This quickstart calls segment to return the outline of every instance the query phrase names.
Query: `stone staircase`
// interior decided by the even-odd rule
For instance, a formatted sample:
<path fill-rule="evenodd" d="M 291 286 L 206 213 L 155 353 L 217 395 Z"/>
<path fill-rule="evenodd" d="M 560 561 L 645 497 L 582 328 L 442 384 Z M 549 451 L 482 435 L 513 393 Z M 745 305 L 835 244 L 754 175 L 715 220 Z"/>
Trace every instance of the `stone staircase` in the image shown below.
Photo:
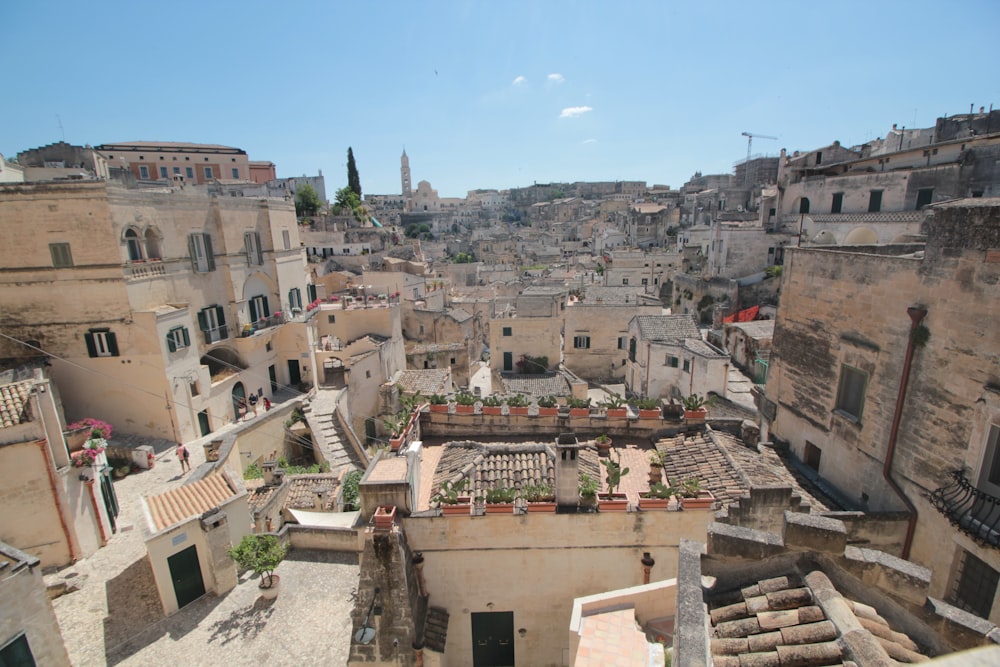
<path fill-rule="evenodd" d="M 318 389 L 315 396 L 308 406 L 304 406 L 304 414 L 312 432 L 315 445 L 330 466 L 330 471 L 339 474 L 346 468 L 364 470 L 368 463 L 363 451 L 355 444 L 350 435 L 341 425 L 335 413 L 338 399 L 346 389 Z"/>

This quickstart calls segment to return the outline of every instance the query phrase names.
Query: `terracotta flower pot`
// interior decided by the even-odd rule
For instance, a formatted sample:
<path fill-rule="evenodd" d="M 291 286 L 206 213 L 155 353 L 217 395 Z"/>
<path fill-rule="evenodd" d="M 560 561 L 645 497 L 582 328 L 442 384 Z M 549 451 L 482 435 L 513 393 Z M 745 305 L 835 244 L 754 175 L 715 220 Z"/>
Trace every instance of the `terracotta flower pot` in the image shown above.
<path fill-rule="evenodd" d="M 606 414 L 607 418 L 612 419 L 625 419 L 628 415 L 628 408 L 606 408 Z"/>
<path fill-rule="evenodd" d="M 705 420 L 707 416 L 707 409 L 703 407 L 696 410 L 684 410 L 684 419 L 690 421 Z"/>
<path fill-rule="evenodd" d="M 551 408 L 543 407 L 538 407 L 538 416 L 558 416 L 559 408 L 557 407 L 549 407 Z"/>
<path fill-rule="evenodd" d="M 445 404 L 430 404 L 430 412 L 435 413 L 449 413 L 449 405 Z"/>
<path fill-rule="evenodd" d="M 441 503 L 440 508 L 443 515 L 463 515 L 468 516 L 471 512 L 471 497 L 467 496 L 460 496 L 458 499 L 458 503 L 452 504 L 447 504 Z"/>
<path fill-rule="evenodd" d="M 615 511 L 624 512 L 628 510 L 628 502 L 626 494 L 622 493 L 599 493 L 598 498 L 599 502 L 598 507 L 600 511 Z"/>
<path fill-rule="evenodd" d="M 273 574 L 268 577 L 264 576 L 259 586 L 260 595 L 265 599 L 274 599 L 278 596 L 280 579 L 278 575 Z"/>
<path fill-rule="evenodd" d="M 589 417 L 590 413 L 590 408 L 570 408 L 570 417 Z"/>
<path fill-rule="evenodd" d="M 556 509 L 556 505 L 555 501 L 540 501 L 538 502 L 531 502 L 527 503 L 527 511 L 530 513 L 554 513 Z"/>
<path fill-rule="evenodd" d="M 489 503 L 485 504 L 485 514 L 513 514 L 514 503 Z"/>
<path fill-rule="evenodd" d="M 512 415 L 527 415 L 529 407 L 525 406 L 520 407 L 508 406 L 509 414 Z"/>
<path fill-rule="evenodd" d="M 377 530 L 391 530 L 395 520 L 397 507 L 393 506 L 379 506 L 376 511 L 373 517 L 374 521 L 374 525 Z"/>
<path fill-rule="evenodd" d="M 661 418 L 661 411 L 658 409 L 639 409 L 639 418 L 644 420 L 648 419 L 652 419 L 657 420 Z"/>
<path fill-rule="evenodd" d="M 657 498 L 649 497 L 649 493 L 640 493 L 639 500 L 639 510 L 663 509 L 667 509 L 671 499 L 669 498 Z"/>
<path fill-rule="evenodd" d="M 469 405 L 455 404 L 455 410 L 456 414 L 475 414 L 475 405 Z"/>
<path fill-rule="evenodd" d="M 484 415 L 498 416 L 502 415 L 502 406 L 486 406 L 484 405 L 482 410 Z"/>
<path fill-rule="evenodd" d="M 712 509 L 714 505 L 715 501 L 714 495 L 709 491 L 700 491 L 698 497 L 694 498 L 680 498 L 681 507 L 685 510 L 708 509 Z"/>

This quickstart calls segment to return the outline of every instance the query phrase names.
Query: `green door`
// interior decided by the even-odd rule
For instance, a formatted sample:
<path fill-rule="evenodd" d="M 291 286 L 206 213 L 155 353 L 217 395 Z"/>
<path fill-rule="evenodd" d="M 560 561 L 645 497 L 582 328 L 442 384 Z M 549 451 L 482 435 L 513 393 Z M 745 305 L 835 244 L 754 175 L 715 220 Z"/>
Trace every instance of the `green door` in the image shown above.
<path fill-rule="evenodd" d="M 191 546 L 178 553 L 168 557 L 168 565 L 179 609 L 184 606 L 204 595 L 205 591 L 196 546 Z"/>
<path fill-rule="evenodd" d="M 198 413 L 198 421 L 200 430 L 200 434 L 203 436 L 210 434 L 211 430 L 209 418 L 207 410 L 203 410 Z"/>
<path fill-rule="evenodd" d="M 503 370 L 508 372 L 513 370 L 513 352 L 503 352 Z"/>
<path fill-rule="evenodd" d="M 298 386 L 301 382 L 301 374 L 298 360 L 287 360 L 289 376 L 289 385 L 294 388 Z"/>
<path fill-rule="evenodd" d="M 511 667 L 515 666 L 514 655 L 514 629 L 513 612 L 486 612 L 471 614 L 473 647 L 473 667 Z"/>

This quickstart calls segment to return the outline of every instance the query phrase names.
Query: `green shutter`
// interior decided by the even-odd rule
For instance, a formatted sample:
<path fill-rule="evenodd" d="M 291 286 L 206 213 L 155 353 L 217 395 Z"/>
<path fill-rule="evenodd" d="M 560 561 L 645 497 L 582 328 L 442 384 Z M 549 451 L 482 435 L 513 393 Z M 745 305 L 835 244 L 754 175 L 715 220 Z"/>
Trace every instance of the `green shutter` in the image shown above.
<path fill-rule="evenodd" d="M 110 355 L 115 357 L 119 356 L 119 350 L 117 345 L 116 336 L 115 332 L 106 332 L 106 338 L 108 345 Z"/>
<path fill-rule="evenodd" d="M 212 246 L 211 236 L 207 233 L 203 235 L 206 255 L 208 271 L 214 271 L 216 268 Z"/>
<path fill-rule="evenodd" d="M 220 328 L 224 326 L 226 322 L 224 310 L 222 306 L 217 306 L 215 307 L 218 324 Z"/>
<path fill-rule="evenodd" d="M 97 353 L 96 344 L 94 339 L 94 335 L 91 331 L 84 334 L 84 336 L 86 345 L 88 352 L 89 357 L 97 357 Z"/>
<path fill-rule="evenodd" d="M 204 309 L 198 312 L 198 318 L 199 328 L 203 331 L 208 331 L 209 327 L 205 310 L 208 309 Z"/>
<path fill-rule="evenodd" d="M 185 347 L 190 347 L 190 339 L 188 330 L 185 326 L 181 330 L 182 332 L 183 340 Z"/>
<path fill-rule="evenodd" d="M 195 272 L 197 272 L 198 268 L 197 249 L 195 235 L 190 233 L 188 240 L 190 258 L 192 263 L 192 267 Z"/>

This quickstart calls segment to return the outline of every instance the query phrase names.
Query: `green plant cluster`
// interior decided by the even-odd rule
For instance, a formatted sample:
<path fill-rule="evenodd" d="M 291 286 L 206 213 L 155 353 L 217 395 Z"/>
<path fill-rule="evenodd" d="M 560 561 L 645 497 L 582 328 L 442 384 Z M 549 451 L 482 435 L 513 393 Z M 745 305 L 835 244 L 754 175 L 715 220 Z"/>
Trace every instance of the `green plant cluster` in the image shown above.
<path fill-rule="evenodd" d="M 262 584 L 269 586 L 273 572 L 284 558 L 287 551 L 287 545 L 283 544 L 274 535 L 267 535 L 247 534 L 238 545 L 229 549 L 227 553 L 237 564 L 242 569 L 250 569 L 261 578 Z"/>
<path fill-rule="evenodd" d="M 354 470 L 346 474 L 343 479 L 343 483 L 342 499 L 346 510 L 348 508 L 355 509 L 359 507 L 359 482 L 363 475 L 362 471 L 358 470 Z"/>
<path fill-rule="evenodd" d="M 575 408 L 580 409 L 585 408 L 589 408 L 591 403 L 591 399 L 589 397 L 585 399 L 571 397 L 567 399 L 567 403 L 570 408 Z"/>
<path fill-rule="evenodd" d="M 438 504 L 446 504 L 451 505 L 458 504 L 460 495 L 468 486 L 469 481 L 466 477 L 457 482 L 450 480 L 442 482 L 437 493 L 432 496 L 431 501 Z"/>
<path fill-rule="evenodd" d="M 506 402 L 509 407 L 528 407 L 528 399 L 524 395 L 520 394 L 514 394 L 506 399 Z"/>
<path fill-rule="evenodd" d="M 558 403 L 556 397 L 550 395 L 548 396 L 544 396 L 537 399 L 537 403 L 539 407 L 543 407 L 548 408 L 556 407 Z"/>
<path fill-rule="evenodd" d="M 246 480 L 257 479 L 261 479 L 263 476 L 263 472 L 260 466 L 256 462 L 252 463 L 244 470 L 243 477 Z"/>

